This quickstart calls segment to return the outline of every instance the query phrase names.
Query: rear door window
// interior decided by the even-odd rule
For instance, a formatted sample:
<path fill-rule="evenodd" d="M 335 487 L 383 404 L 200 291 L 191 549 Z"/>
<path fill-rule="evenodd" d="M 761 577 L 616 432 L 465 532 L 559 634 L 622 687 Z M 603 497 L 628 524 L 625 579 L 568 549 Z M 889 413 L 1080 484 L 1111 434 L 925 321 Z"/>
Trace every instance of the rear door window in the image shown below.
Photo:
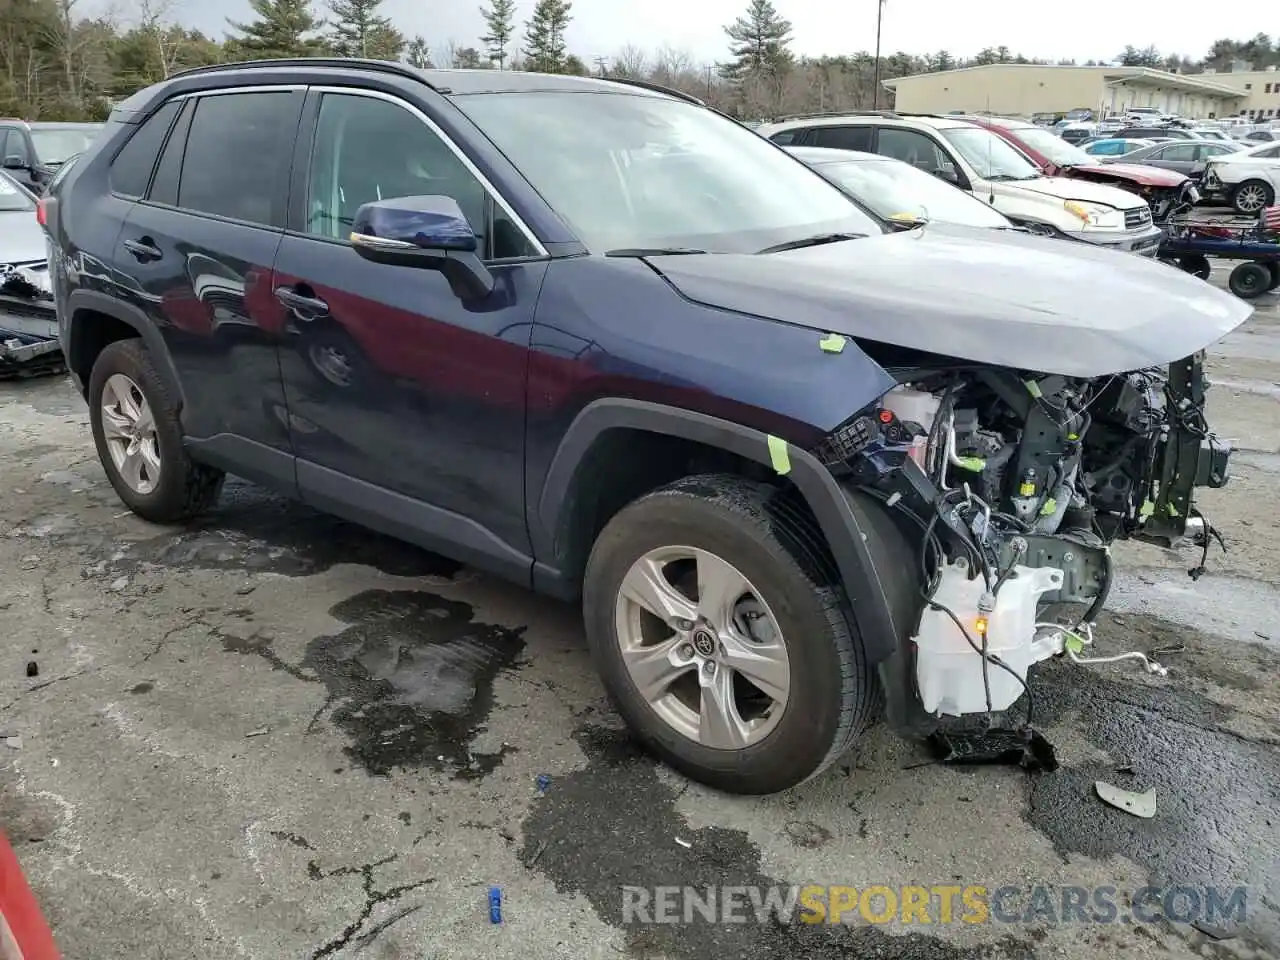
<path fill-rule="evenodd" d="M 288 174 L 302 95 L 286 90 L 210 95 L 199 98 L 188 130 L 176 205 L 182 209 L 267 226 L 283 226 L 286 206 Z"/>
<path fill-rule="evenodd" d="M 806 144 L 812 146 L 868 152 L 873 152 L 874 128 L 869 126 L 834 126 L 811 128 Z"/>
<path fill-rule="evenodd" d="M 162 106 L 136 129 L 112 162 L 109 171 L 109 179 L 112 192 L 129 198 L 139 198 L 145 195 L 150 182 L 152 173 L 170 127 L 180 107 L 179 101 L 170 101 Z"/>

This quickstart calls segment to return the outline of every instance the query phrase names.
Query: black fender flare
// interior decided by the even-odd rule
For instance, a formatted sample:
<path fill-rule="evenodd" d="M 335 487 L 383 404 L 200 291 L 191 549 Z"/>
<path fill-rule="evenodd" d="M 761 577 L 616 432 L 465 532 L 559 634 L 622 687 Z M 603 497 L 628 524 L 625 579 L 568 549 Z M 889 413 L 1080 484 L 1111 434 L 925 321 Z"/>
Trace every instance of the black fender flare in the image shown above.
<path fill-rule="evenodd" d="M 99 291 L 79 289 L 71 292 L 67 301 L 67 324 L 64 346 L 68 367 L 73 371 L 78 371 L 84 358 L 80 354 L 84 347 L 83 324 L 92 323 L 92 313 L 109 316 L 134 330 L 143 341 L 162 380 L 171 397 L 177 398 L 180 411 L 185 405 L 185 399 L 178 376 L 162 334 L 152 319 L 138 307 Z M 87 391 L 87 381 L 80 385 Z"/>
<path fill-rule="evenodd" d="M 596 440 L 608 430 L 622 428 L 674 436 L 719 448 L 770 467 L 774 464 L 769 434 L 740 424 L 680 408 L 634 399 L 606 398 L 591 402 L 573 420 L 561 441 L 545 479 L 531 526 L 536 542 L 548 543 L 552 532 L 558 528 L 559 512 L 576 480 L 577 469 Z M 830 472 L 809 452 L 788 444 L 789 469 L 784 475 L 794 483 L 812 511 L 830 547 L 870 664 L 875 665 L 898 652 L 902 624 L 896 624 L 894 611 L 856 511 L 857 503 L 840 485 Z"/>

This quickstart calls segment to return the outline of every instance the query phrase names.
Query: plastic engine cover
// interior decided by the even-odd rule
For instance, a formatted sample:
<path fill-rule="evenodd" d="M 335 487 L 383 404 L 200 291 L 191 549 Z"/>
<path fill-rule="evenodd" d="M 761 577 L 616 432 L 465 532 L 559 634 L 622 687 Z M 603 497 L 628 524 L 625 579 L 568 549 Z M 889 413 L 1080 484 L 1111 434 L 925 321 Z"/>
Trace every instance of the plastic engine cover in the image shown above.
<path fill-rule="evenodd" d="M 927 606 L 922 616 L 918 633 L 913 639 L 917 648 L 917 682 L 923 708 L 930 713 L 957 716 L 988 711 L 983 675 L 984 659 L 970 644 L 961 630 L 947 613 Z M 998 657 L 1025 681 L 1029 667 L 1057 652 L 1051 641 L 1035 642 L 1038 602 L 1042 595 L 1062 587 L 1064 571 L 1051 567 L 1033 568 L 1018 566 L 999 590 L 994 609 L 987 616 L 987 652 Z M 959 560 L 943 569 L 933 602 L 951 610 L 965 627 L 974 644 L 981 648 L 979 601 L 986 588 L 981 577 L 970 579 L 967 563 Z M 1007 710 L 1023 692 L 1022 684 L 1000 666 L 986 662 L 990 696 L 990 711 Z"/>

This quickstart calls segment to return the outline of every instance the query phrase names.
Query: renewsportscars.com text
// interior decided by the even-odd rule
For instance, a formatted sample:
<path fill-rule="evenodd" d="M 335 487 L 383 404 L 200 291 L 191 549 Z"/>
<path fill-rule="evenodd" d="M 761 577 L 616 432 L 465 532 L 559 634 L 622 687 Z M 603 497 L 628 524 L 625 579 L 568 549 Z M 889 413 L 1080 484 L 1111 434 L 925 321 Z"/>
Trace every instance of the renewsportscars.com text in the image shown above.
<path fill-rule="evenodd" d="M 999 886 L 942 884 L 894 886 L 874 885 L 862 887 L 825 885 L 692 887 L 688 886 L 622 887 L 622 922 L 632 924 L 757 923 L 868 924 L 1072 924 L 1151 923 L 1164 919 L 1179 923 L 1245 921 L 1249 891 L 1244 887 L 1183 886 L 1143 887 L 1128 891 L 1109 886 L 1092 887 L 1028 885 Z"/>

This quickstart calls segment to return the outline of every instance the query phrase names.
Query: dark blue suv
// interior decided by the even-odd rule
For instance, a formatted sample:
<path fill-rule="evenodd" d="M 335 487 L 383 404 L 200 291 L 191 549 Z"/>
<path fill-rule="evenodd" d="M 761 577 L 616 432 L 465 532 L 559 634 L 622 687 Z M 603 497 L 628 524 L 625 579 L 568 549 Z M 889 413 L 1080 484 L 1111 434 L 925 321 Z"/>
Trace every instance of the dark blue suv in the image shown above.
<path fill-rule="evenodd" d="M 1110 583 L 1109 542 L 1132 535 L 1167 543 L 1208 533 L 1190 503 L 1193 486 L 1225 482 L 1227 448 L 1204 429 L 1199 350 L 1245 320 L 1249 308 L 1168 266 L 1010 231 L 886 224 L 777 146 L 689 97 L 638 83 L 493 71 L 425 71 L 372 61 L 310 59 L 223 65 L 183 72 L 120 103 L 100 138 L 42 203 L 64 354 L 90 408 L 94 443 L 119 498 L 144 519 L 173 524 L 214 507 L 226 472 L 566 600 L 582 599 L 588 639 L 610 695 L 637 736 L 686 774 L 734 792 L 773 792 L 806 780 L 838 756 L 882 707 L 896 730 L 915 733 L 974 709 L 974 689 L 987 689 L 979 712 L 1007 710 L 1046 644 L 1008 610 L 1027 610 L 1027 570 L 1053 568 L 1056 599 L 1097 610 Z M 941 626 L 925 617 L 975 585 L 982 588 Z M 922 655 L 919 633 L 953 647 L 946 660 Z"/>

